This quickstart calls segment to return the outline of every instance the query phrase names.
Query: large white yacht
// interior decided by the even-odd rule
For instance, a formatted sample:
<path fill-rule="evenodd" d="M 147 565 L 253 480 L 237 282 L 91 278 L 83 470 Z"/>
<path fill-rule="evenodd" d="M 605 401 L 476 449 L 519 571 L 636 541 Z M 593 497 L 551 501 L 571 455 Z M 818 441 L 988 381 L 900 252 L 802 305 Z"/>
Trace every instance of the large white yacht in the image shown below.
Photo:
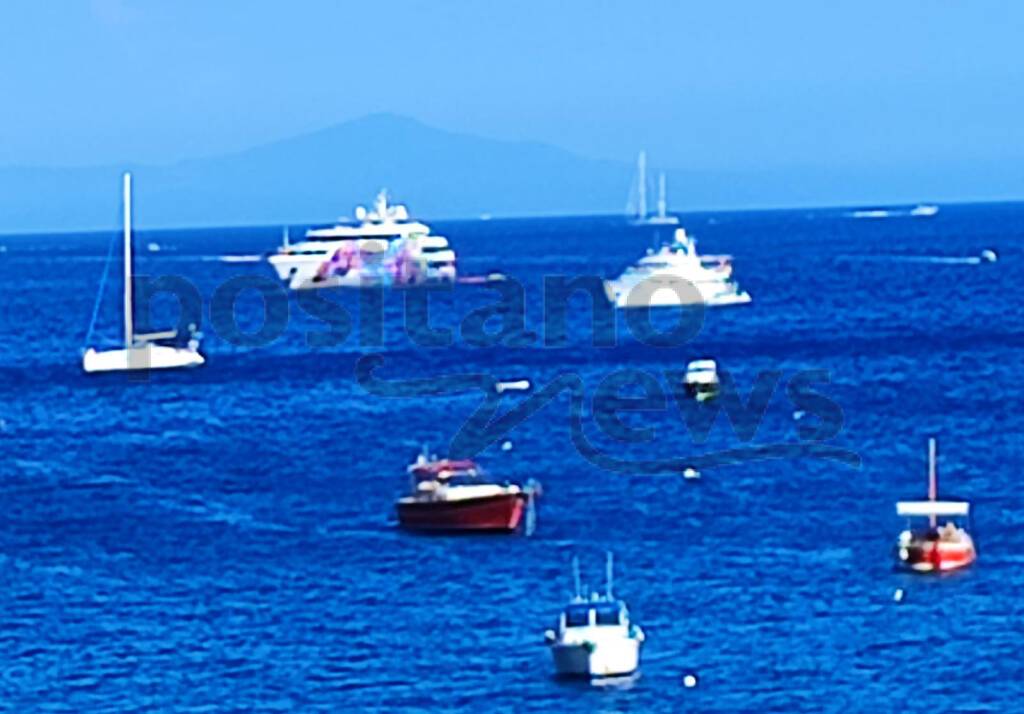
<path fill-rule="evenodd" d="M 456 278 L 456 257 L 446 237 L 433 235 L 426 224 L 411 220 L 404 205 L 389 205 L 386 191 L 381 190 L 371 211 L 360 205 L 355 210 L 356 222 L 341 221 L 336 226 L 308 230 L 304 241 L 291 243 L 286 235 L 283 245 L 267 258 L 281 280 L 286 281 L 291 289 L 305 289 L 327 287 L 361 288 L 381 285 L 395 287 L 441 282 L 454 282 Z"/>
<path fill-rule="evenodd" d="M 619 308 L 698 305 L 711 306 L 737 305 L 751 302 L 751 296 L 740 288 L 732 277 L 732 257 L 725 255 L 699 255 L 693 238 L 681 227 L 675 230 L 673 242 L 657 250 L 649 249 L 646 255 L 615 279 L 605 283 L 607 298 Z"/>

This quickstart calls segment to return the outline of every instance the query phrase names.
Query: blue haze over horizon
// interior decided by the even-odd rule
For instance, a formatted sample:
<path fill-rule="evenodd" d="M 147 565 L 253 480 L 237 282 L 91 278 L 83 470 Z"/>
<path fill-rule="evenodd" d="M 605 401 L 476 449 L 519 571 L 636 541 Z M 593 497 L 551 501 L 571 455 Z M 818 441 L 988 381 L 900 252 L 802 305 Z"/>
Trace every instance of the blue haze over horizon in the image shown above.
<path fill-rule="evenodd" d="M 534 2 L 492 7 L 467 2 L 363 4 L 307 0 L 285 6 L 270 2 L 176 3 L 100 0 L 67 3 L 58 14 L 43 4 L 14 0 L 0 9 L 0 35 L 4 43 L 0 89 L 6 108 L 0 122 L 0 231 L 88 228 L 108 224 L 109 206 L 94 214 L 87 205 L 117 192 L 104 183 L 113 168 L 151 172 L 148 209 L 140 205 L 140 220 L 154 226 L 238 222 L 330 220 L 387 184 L 418 213 L 448 216 L 616 212 L 624 206 L 633 157 L 646 148 L 653 167 L 670 170 L 673 209 L 693 210 L 925 201 L 1010 200 L 1024 198 L 1024 58 L 1024 6 L 984 1 L 967 6 L 919 1 L 847 4 L 733 2 L 712 6 L 702 3 Z M 305 146 L 308 162 L 291 161 L 281 147 Z M 313 161 L 332 165 L 345 179 L 318 170 Z M 268 177 L 285 171 L 293 176 L 283 187 Z M 433 180 L 414 182 L 409 174 L 428 172 Z M 481 180 L 489 173 L 504 174 L 504 182 Z M 224 167 L 249 161 L 247 173 Z"/>

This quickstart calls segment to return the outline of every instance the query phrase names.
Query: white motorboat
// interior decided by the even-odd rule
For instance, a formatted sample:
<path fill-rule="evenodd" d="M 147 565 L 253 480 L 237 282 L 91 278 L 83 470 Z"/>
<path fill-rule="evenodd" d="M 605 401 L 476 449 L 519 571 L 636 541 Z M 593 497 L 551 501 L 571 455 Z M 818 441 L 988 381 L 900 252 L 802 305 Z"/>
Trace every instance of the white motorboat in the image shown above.
<path fill-rule="evenodd" d="M 937 205 L 925 204 L 919 204 L 910 210 L 910 216 L 915 217 L 930 217 L 935 215 L 939 212 L 939 208 Z"/>
<path fill-rule="evenodd" d="M 646 153 L 641 151 L 638 156 L 636 178 L 627 208 L 627 213 L 634 224 L 645 225 L 677 225 L 679 221 L 677 217 L 667 214 L 666 183 L 664 171 L 659 174 L 659 195 L 657 203 L 657 212 L 653 215 L 648 215 L 647 198 L 647 186 Z"/>
<path fill-rule="evenodd" d="M 936 204 L 919 204 L 913 207 L 882 207 L 862 208 L 847 212 L 845 215 L 852 218 L 861 218 L 874 219 L 908 217 L 931 217 L 937 215 L 940 209 Z"/>
<path fill-rule="evenodd" d="M 405 205 L 389 205 L 386 191 L 381 190 L 371 211 L 359 205 L 356 210 L 356 223 L 342 221 L 334 226 L 308 230 L 304 241 L 291 243 L 286 232 L 283 245 L 267 259 L 278 275 L 293 290 L 329 287 L 359 288 L 380 286 L 397 287 L 433 283 L 454 283 L 457 277 L 456 256 L 445 237 L 431 234 L 431 228 L 422 222 L 411 220 Z"/>
<path fill-rule="evenodd" d="M 145 334 L 135 333 L 133 320 L 134 306 L 132 283 L 133 266 L 131 210 L 131 174 L 125 173 L 123 179 L 124 222 L 123 237 L 124 285 L 123 296 L 123 313 L 124 335 L 123 346 L 101 349 L 91 346 L 84 349 L 82 361 L 83 370 L 88 373 L 179 368 L 200 366 L 206 361 L 199 350 L 199 336 L 192 325 L 186 334 L 173 331 Z M 111 249 L 101 281 L 86 342 L 92 341 L 112 255 Z"/>
<path fill-rule="evenodd" d="M 676 228 L 673 242 L 656 250 L 652 249 L 636 263 L 628 268 L 617 278 L 604 283 L 608 299 L 619 308 L 701 305 L 707 307 L 746 304 L 752 301 L 751 296 L 740 288 L 732 277 L 732 257 L 725 255 L 701 255 L 697 252 L 695 240 L 687 234 L 684 228 Z"/>
<path fill-rule="evenodd" d="M 710 359 L 692 360 L 688 365 L 684 380 L 684 387 L 688 395 L 699 402 L 709 401 L 719 395 L 720 385 L 716 362 Z"/>
<path fill-rule="evenodd" d="M 641 646 L 646 636 L 639 626 L 632 624 L 626 603 L 614 597 L 612 589 L 612 557 L 610 552 L 607 557 L 607 579 L 605 595 L 594 593 L 588 599 L 581 594 L 578 560 L 573 560 L 575 595 L 560 616 L 557 630 L 547 630 L 546 641 L 551 651 L 557 674 L 565 676 L 592 677 L 608 677 L 629 675 L 638 670 Z"/>

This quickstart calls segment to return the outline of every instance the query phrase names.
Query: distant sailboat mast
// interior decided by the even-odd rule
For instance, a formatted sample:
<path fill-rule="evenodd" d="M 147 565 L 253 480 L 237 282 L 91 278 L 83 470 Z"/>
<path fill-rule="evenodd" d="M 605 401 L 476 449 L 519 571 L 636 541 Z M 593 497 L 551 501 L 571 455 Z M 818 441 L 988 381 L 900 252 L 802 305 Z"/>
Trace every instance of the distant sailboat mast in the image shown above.
<path fill-rule="evenodd" d="M 666 194 L 665 173 L 661 172 L 659 175 L 659 194 L 657 206 L 658 206 L 658 217 L 664 219 L 667 211 Z"/>
<path fill-rule="evenodd" d="M 929 454 L 928 461 L 929 477 L 928 500 L 934 502 L 938 499 L 937 488 L 936 457 L 936 439 L 930 438 L 928 442 Z M 936 528 L 937 524 L 937 516 L 933 513 L 929 515 L 929 524 L 932 529 Z"/>
<path fill-rule="evenodd" d="M 637 218 L 642 219 L 647 218 L 646 185 L 646 155 L 645 151 L 640 151 L 638 158 L 638 205 Z"/>

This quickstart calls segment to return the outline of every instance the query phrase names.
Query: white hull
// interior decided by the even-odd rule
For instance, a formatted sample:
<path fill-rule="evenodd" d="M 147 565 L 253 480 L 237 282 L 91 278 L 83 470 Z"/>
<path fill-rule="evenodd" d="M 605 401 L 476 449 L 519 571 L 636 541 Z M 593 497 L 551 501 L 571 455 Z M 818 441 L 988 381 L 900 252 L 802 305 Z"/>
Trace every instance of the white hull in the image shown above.
<path fill-rule="evenodd" d="M 681 279 L 675 278 L 665 281 L 675 287 L 659 286 L 655 277 L 643 281 L 634 282 L 606 281 L 605 286 L 609 299 L 619 308 L 671 307 L 692 306 L 716 307 L 747 304 L 753 301 L 749 293 L 732 288 L 727 283 L 689 283 Z"/>
<path fill-rule="evenodd" d="M 321 267 L 328 259 L 326 255 L 306 256 L 276 254 L 269 257 L 268 261 L 281 281 L 285 281 L 291 290 L 300 290 L 330 288 L 348 288 L 355 289 L 379 286 L 383 284 L 382 277 L 379 271 L 366 271 L 353 270 L 343 275 L 333 274 L 323 279 L 317 279 Z M 433 284 L 446 283 L 454 283 L 457 274 L 455 269 L 438 268 L 429 270 L 426 282 Z"/>
<path fill-rule="evenodd" d="M 577 644 L 557 643 L 550 645 L 556 673 L 563 676 L 598 677 L 621 676 L 631 674 L 639 668 L 640 640 L 632 638 L 624 639 L 617 638 L 593 643 L 581 643 Z"/>
<path fill-rule="evenodd" d="M 161 345 L 148 344 L 143 346 L 102 351 L 88 349 L 83 355 L 83 368 L 85 372 L 90 373 L 195 367 L 204 364 L 205 358 L 196 351 L 186 348 L 178 348 Z"/>
<path fill-rule="evenodd" d="M 655 215 L 651 216 L 634 218 L 632 222 L 635 225 L 647 225 L 660 226 L 658 225 L 674 226 L 679 224 L 679 219 L 675 216 L 664 216 Z"/>

